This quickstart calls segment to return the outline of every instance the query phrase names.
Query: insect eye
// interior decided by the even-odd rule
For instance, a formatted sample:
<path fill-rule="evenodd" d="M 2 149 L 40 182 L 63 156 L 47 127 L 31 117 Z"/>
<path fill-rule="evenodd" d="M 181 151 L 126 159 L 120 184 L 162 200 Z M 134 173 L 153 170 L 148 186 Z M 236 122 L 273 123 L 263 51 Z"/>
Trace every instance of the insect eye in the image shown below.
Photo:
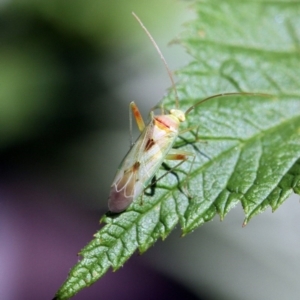
<path fill-rule="evenodd" d="M 185 113 L 183 111 L 176 109 L 172 109 L 171 108 L 170 113 L 177 118 L 180 122 L 184 122 L 185 120 Z"/>

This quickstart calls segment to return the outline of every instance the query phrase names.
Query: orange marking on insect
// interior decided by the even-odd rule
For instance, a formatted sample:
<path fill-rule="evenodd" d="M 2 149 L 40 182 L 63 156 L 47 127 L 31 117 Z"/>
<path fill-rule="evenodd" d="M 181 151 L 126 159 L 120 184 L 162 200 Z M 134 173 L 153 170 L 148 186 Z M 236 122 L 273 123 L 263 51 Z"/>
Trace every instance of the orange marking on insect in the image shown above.
<path fill-rule="evenodd" d="M 174 160 L 182 160 L 186 159 L 186 155 L 182 154 L 178 154 L 174 156 Z"/>
<path fill-rule="evenodd" d="M 155 126 L 156 126 L 161 129 L 164 130 L 169 130 L 170 127 L 161 119 L 156 117 L 154 120 L 154 122 Z"/>
<path fill-rule="evenodd" d="M 132 171 L 135 172 L 139 169 L 140 165 L 140 162 L 135 162 L 135 163 L 132 168 Z"/>
<path fill-rule="evenodd" d="M 155 144 L 155 141 L 151 138 L 152 139 L 148 139 L 148 141 L 146 143 L 145 147 L 145 151 L 147 151 L 151 149 Z"/>
<path fill-rule="evenodd" d="M 138 108 L 134 102 L 131 102 L 130 105 L 130 107 L 134 116 L 139 129 L 142 132 L 144 130 L 145 126 L 145 124 L 142 117 L 140 112 Z"/>

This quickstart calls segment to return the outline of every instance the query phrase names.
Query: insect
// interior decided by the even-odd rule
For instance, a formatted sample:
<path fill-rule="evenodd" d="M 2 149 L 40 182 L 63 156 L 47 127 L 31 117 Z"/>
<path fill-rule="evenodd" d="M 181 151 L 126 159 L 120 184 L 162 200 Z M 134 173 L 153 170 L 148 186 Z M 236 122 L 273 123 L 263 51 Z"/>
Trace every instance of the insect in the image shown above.
<path fill-rule="evenodd" d="M 152 110 L 150 113 L 150 121 L 146 126 L 137 105 L 133 102 L 129 104 L 137 124 L 138 128 L 141 133 L 137 140 L 131 147 L 121 163 L 111 186 L 108 204 L 109 209 L 111 213 L 119 213 L 123 211 L 135 200 L 141 195 L 148 186 L 162 164 L 164 160 L 176 160 L 180 161 L 177 166 L 195 154 L 189 152 L 173 149 L 172 148 L 179 134 L 179 127 L 181 123 L 185 121 L 187 114 L 200 104 L 213 98 L 224 96 L 242 94 L 254 94 L 252 93 L 225 93 L 216 95 L 206 98 L 192 106 L 185 112 L 179 109 L 179 103 L 175 84 L 171 72 L 168 67 L 165 59 L 153 38 L 141 21 L 134 13 L 132 13 L 148 36 L 159 54 L 166 68 L 172 84 L 176 97 L 176 108 L 170 110 L 167 114 L 155 115 Z"/>

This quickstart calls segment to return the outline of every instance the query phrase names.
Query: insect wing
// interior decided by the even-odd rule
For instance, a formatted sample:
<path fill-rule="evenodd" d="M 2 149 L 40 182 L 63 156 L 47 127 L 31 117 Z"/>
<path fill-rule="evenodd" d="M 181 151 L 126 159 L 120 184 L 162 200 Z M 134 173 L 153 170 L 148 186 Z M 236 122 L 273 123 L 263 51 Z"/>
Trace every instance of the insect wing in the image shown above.
<path fill-rule="evenodd" d="M 149 183 L 161 165 L 166 155 L 172 147 L 175 140 L 178 134 L 177 131 L 161 128 L 155 125 L 155 119 L 153 119 L 138 138 L 136 142 L 126 155 L 121 164 L 112 185 L 108 204 L 110 211 L 116 213 L 124 211 L 130 204 L 134 200 L 142 193 L 144 189 Z"/>

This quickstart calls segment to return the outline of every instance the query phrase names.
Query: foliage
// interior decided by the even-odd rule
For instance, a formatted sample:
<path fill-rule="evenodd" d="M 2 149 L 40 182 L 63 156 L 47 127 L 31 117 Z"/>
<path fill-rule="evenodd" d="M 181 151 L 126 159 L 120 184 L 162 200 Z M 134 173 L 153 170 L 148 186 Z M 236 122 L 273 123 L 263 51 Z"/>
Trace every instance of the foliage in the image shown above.
<path fill-rule="evenodd" d="M 106 224 L 80 253 L 82 260 L 71 270 L 68 278 L 56 295 L 56 299 L 67 299 L 83 288 L 92 284 L 110 268 L 117 270 L 137 250 L 144 252 L 160 238 L 165 239 L 179 222 L 184 236 L 219 214 L 222 219 L 240 201 L 245 213 L 244 225 L 255 215 L 270 207 L 274 211 L 285 201 L 291 192 L 300 193 L 300 63 L 299 57 L 300 25 L 300 3 L 283 1 L 215 1 L 196 2 L 193 7 L 198 18 L 186 25 L 186 30 L 179 41 L 193 57 L 190 64 L 178 72 L 179 83 L 177 87 L 179 94 L 181 108 L 186 109 L 206 97 L 214 94 L 228 92 L 250 92 L 271 94 L 273 96 L 251 95 L 235 95 L 215 98 L 195 107 L 187 116 L 186 128 L 193 129 L 183 133 L 174 146 L 195 153 L 195 160 L 185 162 L 158 181 L 154 197 L 143 195 L 143 206 L 137 200 L 123 213 L 116 217 L 103 216 L 102 222 Z M 164 101 L 165 108 L 175 107 L 172 90 Z M 167 171 L 161 170 L 157 176 L 158 178 Z M 170 167 L 175 164 L 167 162 Z"/>

